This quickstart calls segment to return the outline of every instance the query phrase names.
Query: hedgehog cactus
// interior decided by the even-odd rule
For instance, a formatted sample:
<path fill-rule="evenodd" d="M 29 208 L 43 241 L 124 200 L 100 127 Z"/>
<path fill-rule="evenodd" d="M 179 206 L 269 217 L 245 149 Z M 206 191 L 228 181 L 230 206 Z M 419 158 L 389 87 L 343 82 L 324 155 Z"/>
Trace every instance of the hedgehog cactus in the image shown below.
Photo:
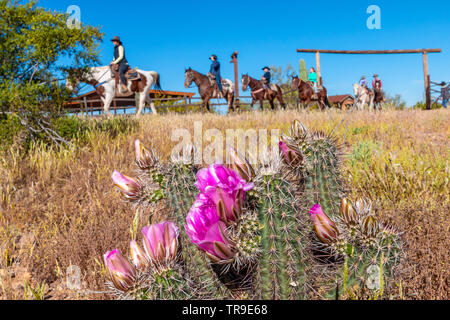
<path fill-rule="evenodd" d="M 402 251 L 400 238 L 393 228 L 376 219 L 370 201 L 359 199 L 353 202 L 346 198 L 340 167 L 340 150 L 334 138 L 323 133 L 311 132 L 297 120 L 292 127 L 291 135 L 280 140 L 280 152 L 275 154 L 266 153 L 258 167 L 251 166 L 247 160 L 231 149 L 231 163 L 227 166 L 216 164 L 200 170 L 193 163 L 193 148 L 188 146 L 183 157 L 175 158 L 168 164 L 161 164 L 154 151 L 146 148 L 140 141 L 136 141 L 136 163 L 139 169 L 137 179 L 114 173 L 113 180 L 126 199 L 136 205 L 150 206 L 162 202 L 166 217 L 175 221 L 153 225 L 143 229 L 143 250 L 133 240 L 130 245 L 130 263 L 117 252 L 104 256 L 111 281 L 108 287 L 120 298 L 151 299 L 213 299 L 234 298 L 277 299 L 342 299 L 383 297 L 384 289 L 394 274 L 394 267 L 400 262 Z"/>

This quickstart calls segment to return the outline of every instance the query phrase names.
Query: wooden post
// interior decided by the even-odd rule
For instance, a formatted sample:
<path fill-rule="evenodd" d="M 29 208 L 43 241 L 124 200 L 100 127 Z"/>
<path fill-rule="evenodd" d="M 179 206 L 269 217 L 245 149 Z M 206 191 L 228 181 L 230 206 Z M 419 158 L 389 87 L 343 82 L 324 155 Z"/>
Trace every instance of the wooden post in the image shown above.
<path fill-rule="evenodd" d="M 235 83 L 235 102 L 238 107 L 240 102 L 239 99 L 239 79 L 238 66 L 238 62 L 237 58 L 238 56 L 238 52 L 236 51 L 231 55 L 232 60 L 233 61 L 229 62 L 234 64 Z"/>
<path fill-rule="evenodd" d="M 117 104 L 116 99 L 113 99 L 114 113 L 114 115 L 117 115 Z"/>
<path fill-rule="evenodd" d="M 423 58 L 424 78 L 425 88 L 426 102 L 426 106 L 427 110 L 430 110 L 431 108 L 431 97 L 430 86 L 429 77 L 428 64 L 427 53 L 428 52 L 424 51 L 422 53 Z"/>
<path fill-rule="evenodd" d="M 86 111 L 86 118 L 88 115 L 88 110 L 87 99 L 85 96 L 83 99 L 83 108 L 82 115 L 84 118 L 84 114 Z"/>
<path fill-rule="evenodd" d="M 320 60 L 320 53 L 318 50 L 316 53 L 316 64 L 318 83 L 320 85 L 322 85 L 321 71 Z"/>

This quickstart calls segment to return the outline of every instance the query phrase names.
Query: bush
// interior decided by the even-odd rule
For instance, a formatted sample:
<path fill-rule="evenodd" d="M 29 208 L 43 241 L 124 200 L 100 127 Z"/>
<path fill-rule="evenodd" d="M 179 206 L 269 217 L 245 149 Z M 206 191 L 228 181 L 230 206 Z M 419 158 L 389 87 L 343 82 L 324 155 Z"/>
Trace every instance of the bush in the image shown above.
<path fill-rule="evenodd" d="M 121 134 L 127 134 L 139 127 L 139 123 L 136 119 L 129 117 L 120 117 L 108 119 L 85 119 L 74 116 L 63 116 L 51 120 L 52 130 L 63 139 L 81 146 L 86 143 L 88 138 L 88 133 L 97 132 L 106 132 L 110 138 L 114 138 Z M 29 149 L 32 141 L 49 145 L 54 142 L 49 139 L 47 135 L 40 133 L 30 133 L 21 123 L 20 119 L 15 115 L 5 115 L 0 118 L 0 148 L 6 148 L 16 143 L 26 151 Z M 21 141 L 16 137 L 21 137 Z"/>
<path fill-rule="evenodd" d="M 17 116 L 4 114 L 5 115 L 0 115 L 0 147 L 5 146 L 10 146 L 15 140 L 15 139 L 24 128 L 23 127 L 20 122 L 20 120 Z"/>
<path fill-rule="evenodd" d="M 413 106 L 413 109 L 427 110 L 426 103 L 422 101 L 418 102 Z M 431 107 L 432 111 L 434 109 L 438 109 L 442 108 L 442 105 L 436 102 L 435 102 L 433 103 L 432 103 Z"/>

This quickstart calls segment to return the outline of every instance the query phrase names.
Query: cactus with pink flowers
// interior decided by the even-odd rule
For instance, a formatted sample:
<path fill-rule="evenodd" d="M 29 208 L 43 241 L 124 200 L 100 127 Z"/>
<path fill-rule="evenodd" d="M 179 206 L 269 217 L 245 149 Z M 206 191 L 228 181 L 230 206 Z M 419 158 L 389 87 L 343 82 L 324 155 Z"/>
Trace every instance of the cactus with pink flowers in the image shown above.
<path fill-rule="evenodd" d="M 267 152 L 258 166 L 253 166 L 234 150 L 230 150 L 232 162 L 228 165 L 215 164 L 203 169 L 193 165 L 193 148 L 187 148 L 184 156 L 165 164 L 159 161 L 154 151 L 146 148 L 140 141 L 136 142 L 137 179 L 114 172 L 113 182 L 128 201 L 137 206 L 159 206 L 168 220 L 173 220 L 143 228 L 143 250 L 132 240 L 129 260 L 116 251 L 109 252 L 105 257 L 112 293 L 121 298 L 156 299 L 215 299 L 234 298 L 263 299 L 336 299 L 366 297 L 381 297 L 402 257 L 401 239 L 392 227 L 385 225 L 374 216 L 370 202 L 363 200 L 350 201 L 346 196 L 340 166 L 340 150 L 335 139 L 322 133 L 311 132 L 296 121 L 291 130 L 291 135 L 282 139 L 279 153 L 271 154 Z"/>

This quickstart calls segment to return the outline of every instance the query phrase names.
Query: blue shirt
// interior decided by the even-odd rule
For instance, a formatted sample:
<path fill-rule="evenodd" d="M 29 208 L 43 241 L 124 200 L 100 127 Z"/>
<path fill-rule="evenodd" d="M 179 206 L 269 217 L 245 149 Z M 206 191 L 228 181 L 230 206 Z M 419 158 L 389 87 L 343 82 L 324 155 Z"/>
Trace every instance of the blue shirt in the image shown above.
<path fill-rule="evenodd" d="M 210 69 L 210 73 L 213 74 L 217 78 L 221 78 L 220 71 L 220 63 L 217 61 L 213 61 Z"/>
<path fill-rule="evenodd" d="M 265 72 L 263 76 L 266 80 L 266 84 L 269 85 L 271 81 L 271 73 L 269 72 Z"/>

